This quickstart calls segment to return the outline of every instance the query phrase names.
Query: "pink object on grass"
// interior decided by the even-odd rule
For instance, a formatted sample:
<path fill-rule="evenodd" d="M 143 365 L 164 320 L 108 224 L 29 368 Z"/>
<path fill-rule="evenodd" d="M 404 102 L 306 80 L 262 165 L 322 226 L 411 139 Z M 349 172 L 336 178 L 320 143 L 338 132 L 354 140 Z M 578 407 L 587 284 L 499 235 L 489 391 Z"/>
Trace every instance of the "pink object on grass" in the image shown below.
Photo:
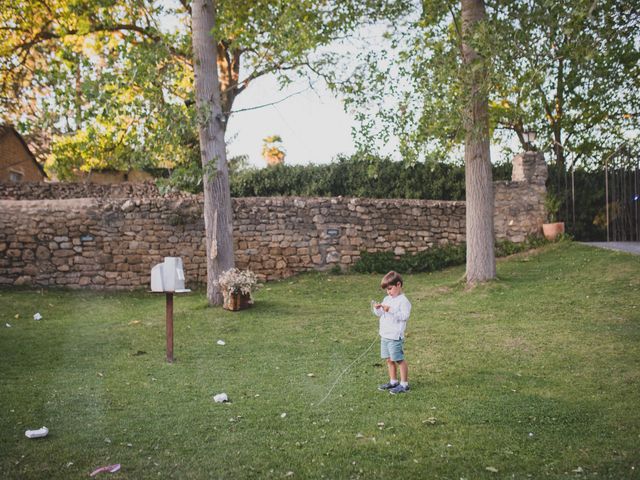
<path fill-rule="evenodd" d="M 106 472 L 110 473 L 114 473 L 120 470 L 121 465 L 119 464 L 114 464 L 112 465 L 111 465 L 100 467 L 93 471 L 90 475 L 92 477 L 100 473 Z"/>

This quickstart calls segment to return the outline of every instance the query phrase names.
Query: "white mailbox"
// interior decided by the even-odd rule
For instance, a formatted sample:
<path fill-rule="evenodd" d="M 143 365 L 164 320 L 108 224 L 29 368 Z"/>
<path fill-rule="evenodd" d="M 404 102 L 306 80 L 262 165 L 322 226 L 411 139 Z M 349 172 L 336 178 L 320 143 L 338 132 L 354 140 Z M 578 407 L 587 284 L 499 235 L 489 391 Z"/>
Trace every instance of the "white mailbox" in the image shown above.
<path fill-rule="evenodd" d="M 185 279 L 182 260 L 178 257 L 165 257 L 163 263 L 155 265 L 151 271 L 151 292 L 172 292 L 179 293 L 188 292 L 191 290 L 185 288 Z"/>

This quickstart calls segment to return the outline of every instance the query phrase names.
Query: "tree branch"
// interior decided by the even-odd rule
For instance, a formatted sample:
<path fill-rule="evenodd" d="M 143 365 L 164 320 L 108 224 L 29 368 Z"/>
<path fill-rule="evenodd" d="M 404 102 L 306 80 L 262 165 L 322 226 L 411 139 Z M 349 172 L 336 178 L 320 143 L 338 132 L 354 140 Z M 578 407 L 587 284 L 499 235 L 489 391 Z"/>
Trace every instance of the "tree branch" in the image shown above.
<path fill-rule="evenodd" d="M 242 80 L 235 85 L 230 86 L 229 88 L 237 88 L 237 94 L 241 93 L 252 81 L 262 76 L 278 71 L 293 70 L 300 67 L 305 66 L 309 66 L 308 62 L 302 62 L 290 65 L 276 64 L 269 65 L 261 70 L 255 70 Z"/>
<path fill-rule="evenodd" d="M 164 43 L 164 37 L 153 27 L 143 27 L 133 24 L 96 24 L 91 26 L 89 33 L 109 32 L 113 33 L 129 31 L 138 33 L 147 38 L 155 42 Z M 79 31 L 76 29 L 70 29 L 61 34 L 48 30 L 42 30 L 33 36 L 31 40 L 15 47 L 22 51 L 28 51 L 37 44 L 51 40 L 58 40 L 69 36 L 78 35 Z M 177 50 L 172 45 L 166 45 L 170 53 L 177 57 L 188 59 L 186 54 Z"/>
<path fill-rule="evenodd" d="M 192 14 L 191 3 L 189 0 L 180 0 L 180 3 L 181 5 L 186 11 L 189 15 L 190 18 Z"/>
<path fill-rule="evenodd" d="M 451 5 L 449 3 L 448 8 L 452 16 L 452 17 L 455 27 L 459 41 L 458 46 L 461 55 L 464 59 L 463 42 L 463 36 L 460 25 L 459 24 L 456 18 L 455 12 L 453 10 Z"/>
<path fill-rule="evenodd" d="M 266 107 L 275 105 L 281 103 L 290 98 L 297 95 L 303 93 L 312 87 L 307 87 L 303 89 L 288 95 L 281 99 L 276 101 L 256 106 L 233 111 L 227 113 L 230 114 L 240 113 L 242 112 L 254 110 Z"/>

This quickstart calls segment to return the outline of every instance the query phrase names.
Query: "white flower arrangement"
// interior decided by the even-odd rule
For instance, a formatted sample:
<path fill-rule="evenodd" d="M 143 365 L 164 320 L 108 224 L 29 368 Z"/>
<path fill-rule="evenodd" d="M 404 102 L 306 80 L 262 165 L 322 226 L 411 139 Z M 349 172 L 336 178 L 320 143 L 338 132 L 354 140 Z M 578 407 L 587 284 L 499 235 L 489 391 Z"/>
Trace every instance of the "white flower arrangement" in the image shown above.
<path fill-rule="evenodd" d="M 258 279 L 255 273 L 249 270 L 240 270 L 236 268 L 232 268 L 221 273 L 218 279 L 215 283 L 222 289 L 225 295 L 238 294 L 242 294 L 250 296 L 252 292 L 257 290 L 260 286 Z"/>

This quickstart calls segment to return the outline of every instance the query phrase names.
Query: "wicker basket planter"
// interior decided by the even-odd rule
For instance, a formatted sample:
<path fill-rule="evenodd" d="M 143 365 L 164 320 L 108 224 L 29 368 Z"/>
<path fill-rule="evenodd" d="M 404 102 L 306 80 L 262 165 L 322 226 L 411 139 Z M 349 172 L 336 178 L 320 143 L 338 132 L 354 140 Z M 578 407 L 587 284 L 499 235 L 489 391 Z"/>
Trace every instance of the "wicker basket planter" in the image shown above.
<path fill-rule="evenodd" d="M 249 308 L 252 304 L 250 295 L 239 293 L 226 293 L 222 296 L 224 297 L 223 308 L 227 310 L 233 311 L 237 311 Z"/>
<path fill-rule="evenodd" d="M 232 268 L 221 273 L 214 284 L 222 290 L 223 298 L 223 308 L 232 311 L 236 311 L 246 309 L 253 303 L 252 292 L 256 290 L 260 287 L 256 274 L 249 270 L 242 271 L 236 268 Z"/>

